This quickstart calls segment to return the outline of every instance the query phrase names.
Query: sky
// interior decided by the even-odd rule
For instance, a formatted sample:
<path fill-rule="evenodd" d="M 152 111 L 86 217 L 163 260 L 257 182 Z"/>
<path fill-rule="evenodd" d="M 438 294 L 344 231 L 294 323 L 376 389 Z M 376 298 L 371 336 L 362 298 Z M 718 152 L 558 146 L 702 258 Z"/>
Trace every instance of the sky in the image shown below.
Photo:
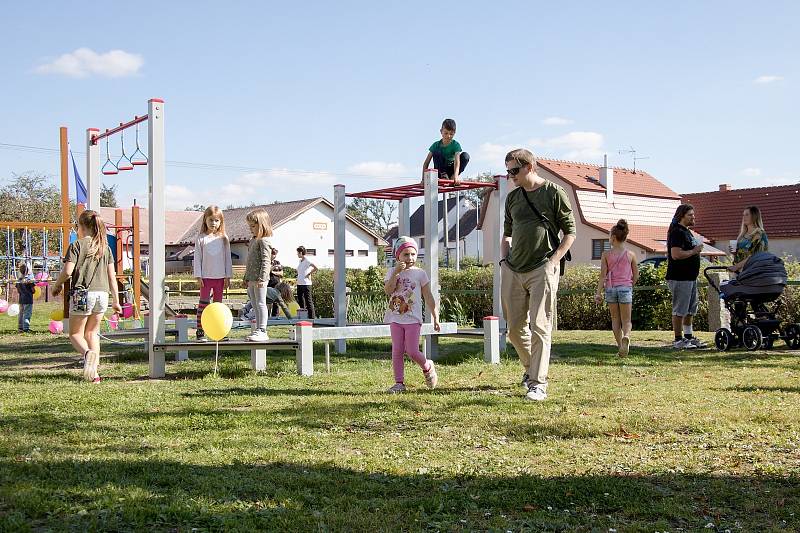
<path fill-rule="evenodd" d="M 456 139 L 472 157 L 464 175 L 504 171 L 503 156 L 512 148 L 527 147 L 540 156 L 598 164 L 606 153 L 612 166 L 631 167 L 634 148 L 638 165 L 679 193 L 715 190 L 723 182 L 738 188 L 799 182 L 800 84 L 800 1 L 552 2 L 351 2 L 184 2 L 3 2 L 4 33 L 0 50 L 0 183 L 29 170 L 58 180 L 58 127 L 67 126 L 80 173 L 85 174 L 85 129 L 108 128 L 146 113 L 148 98 L 165 99 L 168 209 L 181 209 L 195 204 L 246 205 L 332 195 L 335 182 L 354 192 L 418 181 L 429 145 L 436 140 L 444 117 L 458 121 Z M 147 173 L 143 169 L 102 177 L 106 185 L 117 185 L 119 205 L 147 204 Z M 119 136 L 109 145 L 113 160 L 119 157 Z M 125 138 L 128 154 L 134 149 L 132 134 Z"/>

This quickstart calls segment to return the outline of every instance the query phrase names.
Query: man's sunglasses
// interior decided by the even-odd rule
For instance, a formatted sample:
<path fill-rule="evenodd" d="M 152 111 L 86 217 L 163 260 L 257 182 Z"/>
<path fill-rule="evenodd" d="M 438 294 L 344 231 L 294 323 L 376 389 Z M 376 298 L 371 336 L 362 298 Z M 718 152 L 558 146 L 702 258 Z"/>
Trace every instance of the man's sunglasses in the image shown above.
<path fill-rule="evenodd" d="M 507 175 L 510 176 L 517 176 L 520 172 L 526 165 L 517 160 L 515 160 L 515 161 L 522 166 L 507 169 Z"/>

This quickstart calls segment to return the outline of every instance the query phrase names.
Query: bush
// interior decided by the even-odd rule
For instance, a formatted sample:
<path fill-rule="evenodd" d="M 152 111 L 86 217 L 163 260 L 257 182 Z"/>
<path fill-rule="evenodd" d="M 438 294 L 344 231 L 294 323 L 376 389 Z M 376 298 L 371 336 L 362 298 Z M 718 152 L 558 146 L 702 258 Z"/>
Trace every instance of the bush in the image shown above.
<path fill-rule="evenodd" d="M 442 321 L 453 321 L 462 326 L 482 326 L 482 318 L 492 314 L 492 266 L 465 268 L 459 272 L 449 269 L 440 269 L 440 316 Z M 610 329 L 610 317 L 605 303 L 595 304 L 594 299 L 600 269 L 587 265 L 569 265 L 560 281 L 558 301 L 558 327 L 562 329 Z M 645 266 L 640 269 L 640 278 L 634 293 L 632 315 L 634 330 L 671 330 L 671 297 L 665 281 L 666 263 L 659 267 Z M 386 308 L 386 298 L 383 292 L 383 282 L 386 272 L 386 267 L 371 267 L 366 270 L 347 270 L 346 279 L 351 291 L 349 320 L 356 322 L 381 322 Z M 333 279 L 331 270 L 320 270 L 316 275 L 312 291 L 319 316 L 333 316 Z M 785 291 L 779 316 L 786 322 L 800 322 L 800 286 L 789 286 Z M 698 312 L 694 319 L 694 327 L 700 331 L 708 328 L 707 290 L 701 273 Z M 800 263 L 794 261 L 785 263 L 791 279 L 800 279 Z"/>

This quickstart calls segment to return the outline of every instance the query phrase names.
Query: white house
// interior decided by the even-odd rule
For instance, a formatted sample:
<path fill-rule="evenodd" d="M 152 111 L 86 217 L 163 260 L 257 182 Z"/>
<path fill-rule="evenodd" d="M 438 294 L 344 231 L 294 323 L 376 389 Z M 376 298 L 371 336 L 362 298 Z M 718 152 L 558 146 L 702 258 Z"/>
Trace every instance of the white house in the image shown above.
<path fill-rule="evenodd" d="M 277 259 L 285 266 L 297 267 L 296 247 L 306 246 L 308 258 L 320 268 L 333 268 L 334 240 L 333 215 L 333 204 L 325 198 L 318 197 L 303 200 L 224 210 L 226 230 L 231 242 L 231 249 L 234 265 L 246 265 L 248 244 L 252 236 L 246 221 L 246 214 L 257 207 L 265 208 L 271 217 L 274 233 L 271 239 L 273 247 L 278 249 Z M 387 243 L 381 237 L 353 218 L 347 215 L 345 246 L 348 268 L 365 269 L 378 263 L 378 254 Z M 191 271 L 194 243 L 199 233 L 199 223 L 188 227 L 175 245 L 167 247 L 168 262 L 182 265 L 181 270 Z M 170 271 L 177 271 L 174 265 Z"/>
<path fill-rule="evenodd" d="M 681 197 L 664 184 L 646 172 L 621 168 L 614 168 L 575 162 L 544 159 L 537 159 L 537 171 L 540 176 L 561 186 L 565 189 L 573 208 L 577 229 L 577 238 L 571 249 L 573 263 L 591 264 L 598 265 L 603 251 L 611 247 L 608 240 L 610 228 L 620 219 L 626 219 L 630 228 L 627 247 L 634 252 L 640 260 L 650 257 L 662 257 L 666 255 L 666 240 L 668 228 L 676 209 L 681 202 Z M 484 264 L 491 264 L 498 260 L 497 253 L 501 228 L 496 228 L 497 190 L 484 197 L 480 219 L 484 243 Z M 720 256 L 725 254 L 710 245 L 708 239 L 702 238 L 706 244 L 703 256 Z"/>

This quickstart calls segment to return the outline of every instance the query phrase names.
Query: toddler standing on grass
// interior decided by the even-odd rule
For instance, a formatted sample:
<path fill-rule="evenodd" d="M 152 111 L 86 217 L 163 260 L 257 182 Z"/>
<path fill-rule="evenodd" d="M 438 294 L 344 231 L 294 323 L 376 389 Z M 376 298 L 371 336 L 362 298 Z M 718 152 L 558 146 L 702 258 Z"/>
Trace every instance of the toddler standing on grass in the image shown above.
<path fill-rule="evenodd" d="M 631 316 L 632 312 L 633 288 L 638 279 L 639 273 L 635 254 L 623 247 L 629 233 L 629 228 L 626 220 L 620 219 L 610 231 L 610 237 L 611 249 L 603 253 L 601 259 L 601 269 L 595 301 L 600 304 L 604 293 L 611 317 L 613 333 L 618 347 L 618 355 L 623 357 L 628 355 L 630 346 L 630 336 L 632 328 Z"/>
<path fill-rule="evenodd" d="M 411 359 L 422 368 L 427 388 L 435 388 L 439 380 L 433 362 L 427 360 L 419 349 L 420 331 L 423 319 L 422 314 L 422 297 L 430 310 L 435 331 L 440 331 L 437 306 L 430 289 L 429 279 L 425 271 L 416 266 L 417 251 L 418 247 L 413 238 L 400 236 L 394 243 L 394 255 L 397 260 L 396 266 L 387 273 L 383 290 L 389 298 L 389 307 L 385 314 L 385 322 L 390 325 L 392 344 L 392 362 L 395 384 L 387 391 L 394 394 L 404 392 L 406 388 L 404 381 L 404 353 L 408 354 Z"/>

